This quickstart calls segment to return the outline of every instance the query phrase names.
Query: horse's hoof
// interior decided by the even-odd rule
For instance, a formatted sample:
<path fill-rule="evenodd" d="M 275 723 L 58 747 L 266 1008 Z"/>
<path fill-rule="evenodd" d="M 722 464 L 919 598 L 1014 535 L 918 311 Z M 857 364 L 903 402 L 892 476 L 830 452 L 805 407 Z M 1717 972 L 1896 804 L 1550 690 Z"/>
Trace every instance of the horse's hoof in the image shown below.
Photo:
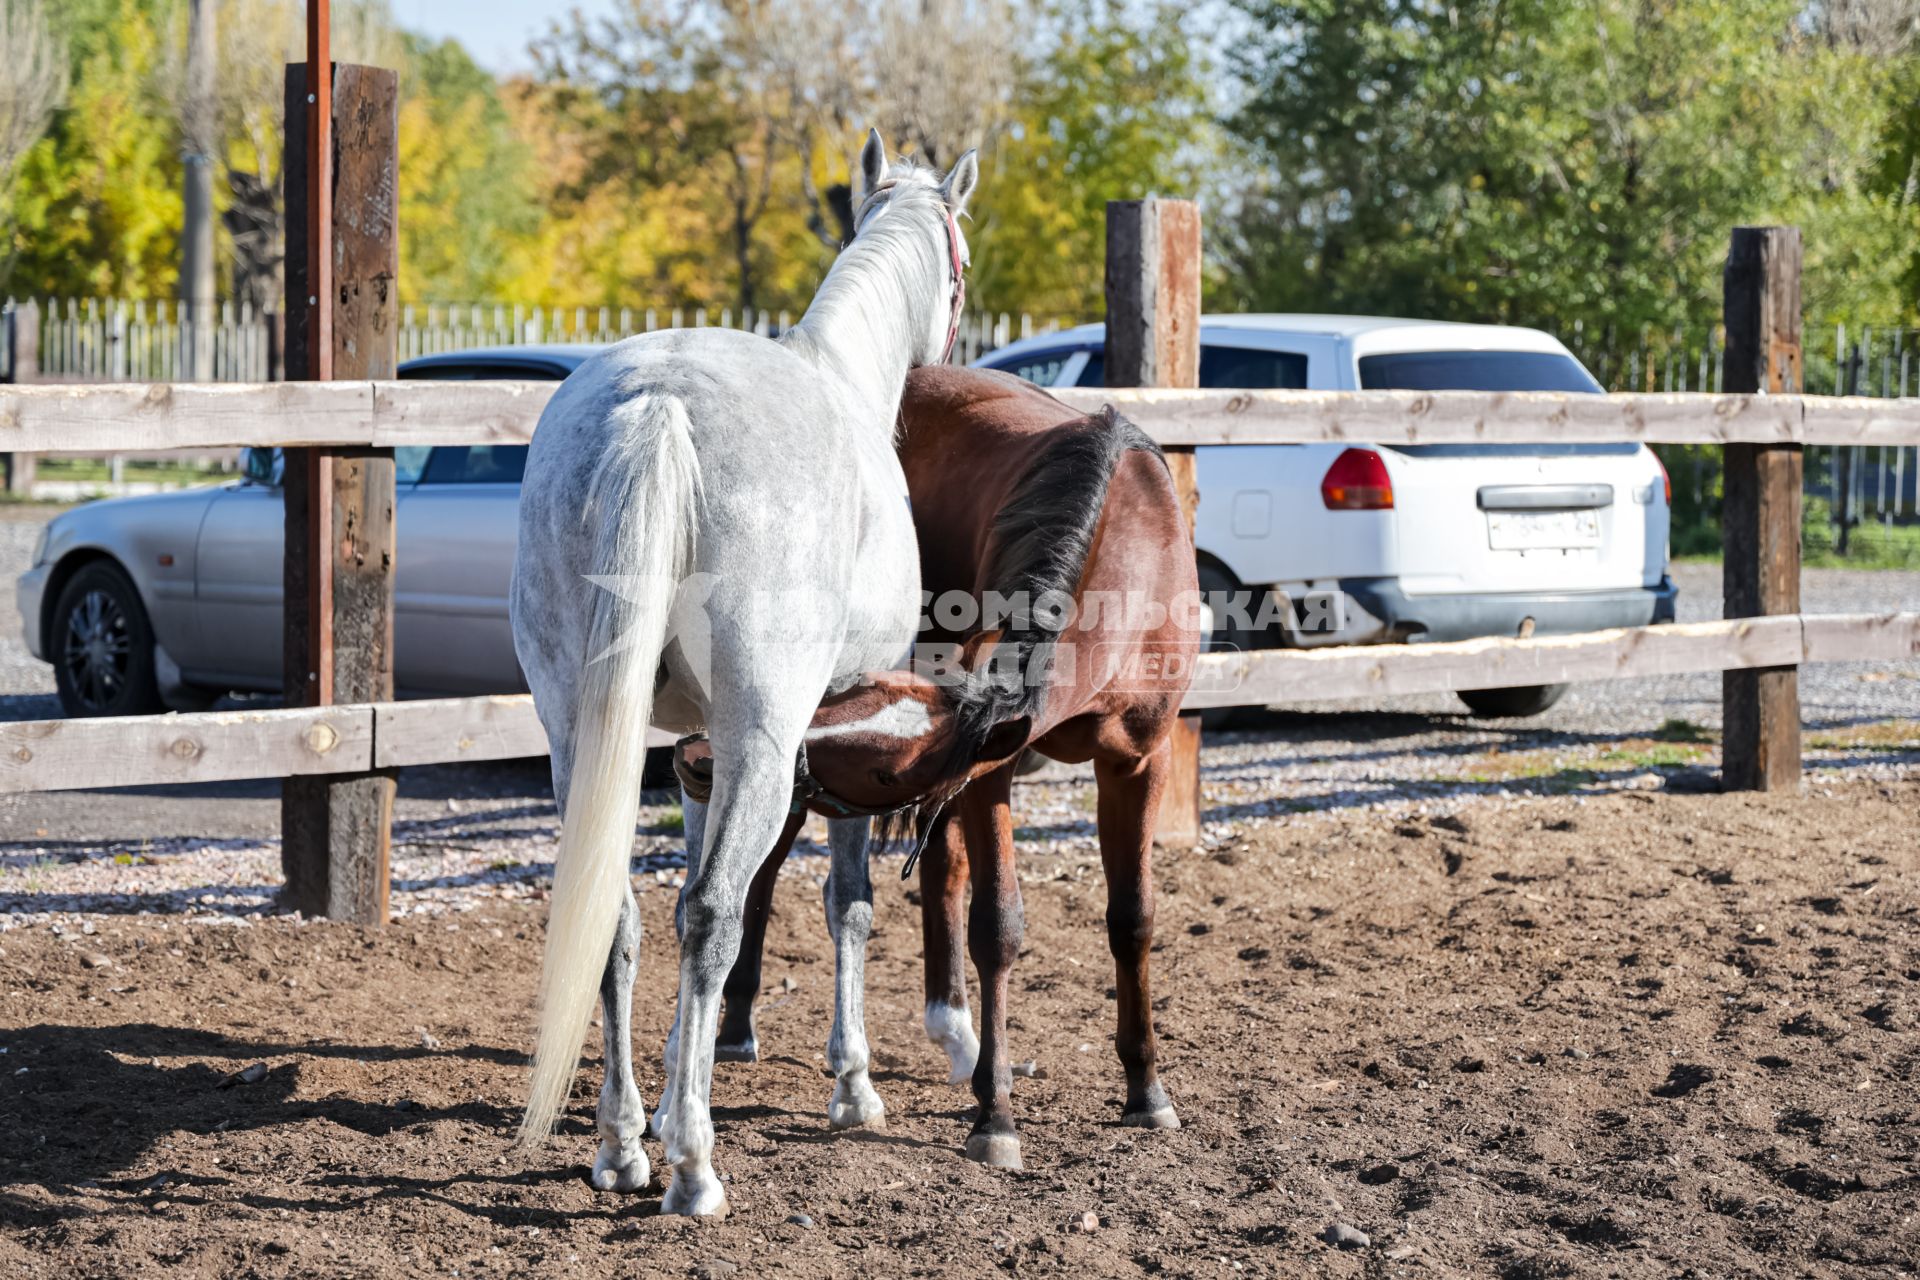
<path fill-rule="evenodd" d="M 669 1180 L 661 1205 L 661 1214 L 686 1216 L 725 1217 L 730 1211 L 723 1188 L 711 1172 L 695 1175 L 676 1171 Z"/>
<path fill-rule="evenodd" d="M 964 1148 L 966 1158 L 997 1168 L 1016 1171 L 1024 1169 L 1019 1139 L 1011 1134 L 976 1133 L 969 1136 Z"/>
<path fill-rule="evenodd" d="M 648 1185 L 651 1175 L 650 1163 L 644 1150 L 636 1142 L 629 1150 L 612 1143 L 603 1141 L 590 1176 L 591 1185 L 601 1191 L 628 1193 L 640 1191 Z"/>
<path fill-rule="evenodd" d="M 721 1062 L 757 1063 L 758 1059 L 757 1040 L 751 1039 L 743 1042 L 727 1043 L 716 1043 L 714 1051 L 714 1061 Z"/>
<path fill-rule="evenodd" d="M 879 1096 L 863 1078 L 858 1084 L 838 1083 L 828 1109 L 829 1128 L 836 1131 L 855 1129 L 885 1130 L 885 1108 Z"/>
<path fill-rule="evenodd" d="M 1152 1109 L 1124 1113 L 1122 1122 L 1125 1126 L 1150 1129 L 1172 1130 L 1181 1128 L 1181 1123 L 1174 1108 L 1169 1104 Z"/>

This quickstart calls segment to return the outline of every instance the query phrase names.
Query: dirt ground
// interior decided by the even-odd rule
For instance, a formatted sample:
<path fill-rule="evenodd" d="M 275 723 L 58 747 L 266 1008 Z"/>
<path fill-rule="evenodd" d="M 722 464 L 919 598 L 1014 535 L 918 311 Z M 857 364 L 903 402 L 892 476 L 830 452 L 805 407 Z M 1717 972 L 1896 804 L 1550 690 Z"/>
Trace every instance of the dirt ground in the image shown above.
<path fill-rule="evenodd" d="M 1108 1275 L 1887 1276 L 1913 1273 L 1920 1235 L 1920 781 L 1840 784 L 1800 799 L 1639 792 L 1466 809 L 1458 816 L 1407 821 L 1363 812 L 1266 824 L 1228 847 L 1163 854 L 1155 975 L 1165 1079 L 1186 1126 L 1163 1134 L 1121 1129 L 1100 869 L 1087 854 L 1026 860 L 1027 947 L 1014 976 L 1016 1057 L 1038 1059 L 1038 1077 L 1016 1080 L 1028 1171 L 998 1174 L 959 1157 L 969 1099 L 919 1032 L 918 916 L 892 862 L 879 868 L 868 1016 L 890 1125 L 883 1134 L 831 1136 L 824 1123 L 831 961 L 809 860 L 794 863 L 770 934 L 760 1064 L 720 1066 L 713 1100 L 733 1216 L 704 1224 L 657 1216 L 659 1188 L 625 1199 L 586 1187 L 598 1050 L 581 1073 L 563 1137 L 531 1159 L 508 1148 L 524 1082 L 541 906 L 507 902 L 373 932 L 270 918 L 247 926 L 105 916 L 0 934 L 0 1274 L 98 1276 L 702 1275 L 961 1276 L 1004 1270 Z M 672 1002 L 671 890 L 639 876 L 646 935 L 637 1017 L 641 1083 L 651 1103 Z M 1349 1250 L 1321 1239 L 1337 1223 L 1371 1238 Z"/>

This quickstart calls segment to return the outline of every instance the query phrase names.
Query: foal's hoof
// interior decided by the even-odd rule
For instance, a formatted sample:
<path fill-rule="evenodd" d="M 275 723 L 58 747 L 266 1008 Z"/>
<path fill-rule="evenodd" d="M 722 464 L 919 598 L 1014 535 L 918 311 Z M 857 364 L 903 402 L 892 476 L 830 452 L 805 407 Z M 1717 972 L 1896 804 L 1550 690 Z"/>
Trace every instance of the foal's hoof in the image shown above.
<path fill-rule="evenodd" d="M 714 1050 L 714 1061 L 721 1062 L 754 1063 L 758 1061 L 757 1038 L 732 1043 L 716 1042 Z"/>
<path fill-rule="evenodd" d="M 1156 1081 L 1146 1086 L 1139 1101 L 1129 1099 L 1129 1108 L 1124 1112 L 1122 1123 L 1130 1127 L 1173 1130 L 1181 1127 L 1177 1114 L 1163 1086 Z"/>
<path fill-rule="evenodd" d="M 1122 1123 L 1127 1126 L 1149 1129 L 1173 1130 L 1181 1128 L 1181 1123 L 1174 1108 L 1169 1104 L 1154 1109 L 1128 1112 L 1123 1115 Z"/>
<path fill-rule="evenodd" d="M 695 1175 L 676 1171 L 670 1178 L 661 1205 L 661 1214 L 687 1216 L 724 1217 L 730 1213 L 723 1189 L 711 1172 Z"/>
<path fill-rule="evenodd" d="M 651 1175 L 650 1163 L 644 1150 L 636 1142 L 630 1148 L 603 1141 L 590 1176 L 590 1182 L 597 1190 L 627 1193 L 640 1191 L 648 1185 Z"/>
<path fill-rule="evenodd" d="M 1019 1139 L 1010 1134 L 976 1133 L 969 1136 L 964 1148 L 966 1158 L 997 1168 L 1017 1171 L 1024 1169 Z"/>

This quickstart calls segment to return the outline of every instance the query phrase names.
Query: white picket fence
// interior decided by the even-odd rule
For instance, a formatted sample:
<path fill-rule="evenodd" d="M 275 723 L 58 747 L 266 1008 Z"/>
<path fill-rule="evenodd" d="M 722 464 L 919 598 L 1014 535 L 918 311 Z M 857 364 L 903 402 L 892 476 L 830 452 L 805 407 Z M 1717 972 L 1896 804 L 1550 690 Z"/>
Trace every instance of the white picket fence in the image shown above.
<path fill-rule="evenodd" d="M 183 302 L 56 298 L 39 301 L 38 377 L 59 382 L 192 380 L 196 342 L 211 348 L 213 382 L 260 382 L 274 379 L 271 331 L 277 318 L 224 302 L 216 318 L 196 325 Z M 736 327 L 771 337 L 786 329 L 794 317 L 786 311 L 737 312 L 730 308 L 536 307 L 491 303 L 404 305 L 400 318 L 399 359 L 482 347 L 558 343 L 604 343 L 660 328 Z M 1061 318 L 975 312 L 964 315 L 953 358 L 962 365 L 1013 341 L 1062 328 Z M 0 382 L 11 378 L 4 345 L 0 343 Z M 7 299 L 0 316 L 17 308 L 13 299 Z"/>
<path fill-rule="evenodd" d="M 73 382 L 116 381 L 191 381 L 197 348 L 210 352 L 212 380 L 227 382 L 265 381 L 273 377 L 268 317 L 247 305 L 221 304 L 216 315 L 200 323 L 192 320 L 185 302 L 58 298 L 39 300 L 38 372 L 42 379 Z M 0 367 L 0 380 L 11 379 L 12 370 Z M 6 300 L 4 312 L 16 310 L 14 299 Z"/>
<path fill-rule="evenodd" d="M 423 355 L 493 346 L 611 342 L 637 334 L 664 329 L 720 327 L 740 329 L 771 337 L 787 329 L 795 317 L 787 311 L 694 308 L 574 307 L 545 308 L 493 303 L 410 304 L 402 308 L 399 342 L 401 361 Z M 953 356 L 954 363 L 965 364 L 1015 340 L 1057 330 L 1065 324 L 1060 318 L 1006 313 L 970 312 L 963 317 Z"/>

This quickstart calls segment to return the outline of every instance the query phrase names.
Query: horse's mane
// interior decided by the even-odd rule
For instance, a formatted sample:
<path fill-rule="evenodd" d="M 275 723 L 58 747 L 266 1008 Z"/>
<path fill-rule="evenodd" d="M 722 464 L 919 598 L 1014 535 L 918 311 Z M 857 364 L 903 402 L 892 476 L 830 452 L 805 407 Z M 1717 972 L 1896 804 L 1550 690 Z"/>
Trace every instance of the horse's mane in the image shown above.
<path fill-rule="evenodd" d="M 1139 449 L 1164 462 L 1162 450 L 1149 436 L 1109 406 L 1086 418 L 1061 425 L 1020 476 L 994 518 L 989 536 L 988 567 L 981 580 L 1016 606 L 1000 638 L 1001 660 L 956 677 L 944 689 L 954 710 L 956 731 L 943 775 L 958 782 L 980 758 L 989 735 L 998 724 L 1025 715 L 1039 723 L 1050 691 L 1052 653 L 1065 620 L 1040 607 L 1051 592 L 1076 598 L 1115 470 L 1125 454 Z M 957 786 L 934 793 L 918 810 L 922 832 L 929 828 L 940 807 L 958 790 Z M 904 822 L 888 824 L 888 838 L 904 833 Z"/>

